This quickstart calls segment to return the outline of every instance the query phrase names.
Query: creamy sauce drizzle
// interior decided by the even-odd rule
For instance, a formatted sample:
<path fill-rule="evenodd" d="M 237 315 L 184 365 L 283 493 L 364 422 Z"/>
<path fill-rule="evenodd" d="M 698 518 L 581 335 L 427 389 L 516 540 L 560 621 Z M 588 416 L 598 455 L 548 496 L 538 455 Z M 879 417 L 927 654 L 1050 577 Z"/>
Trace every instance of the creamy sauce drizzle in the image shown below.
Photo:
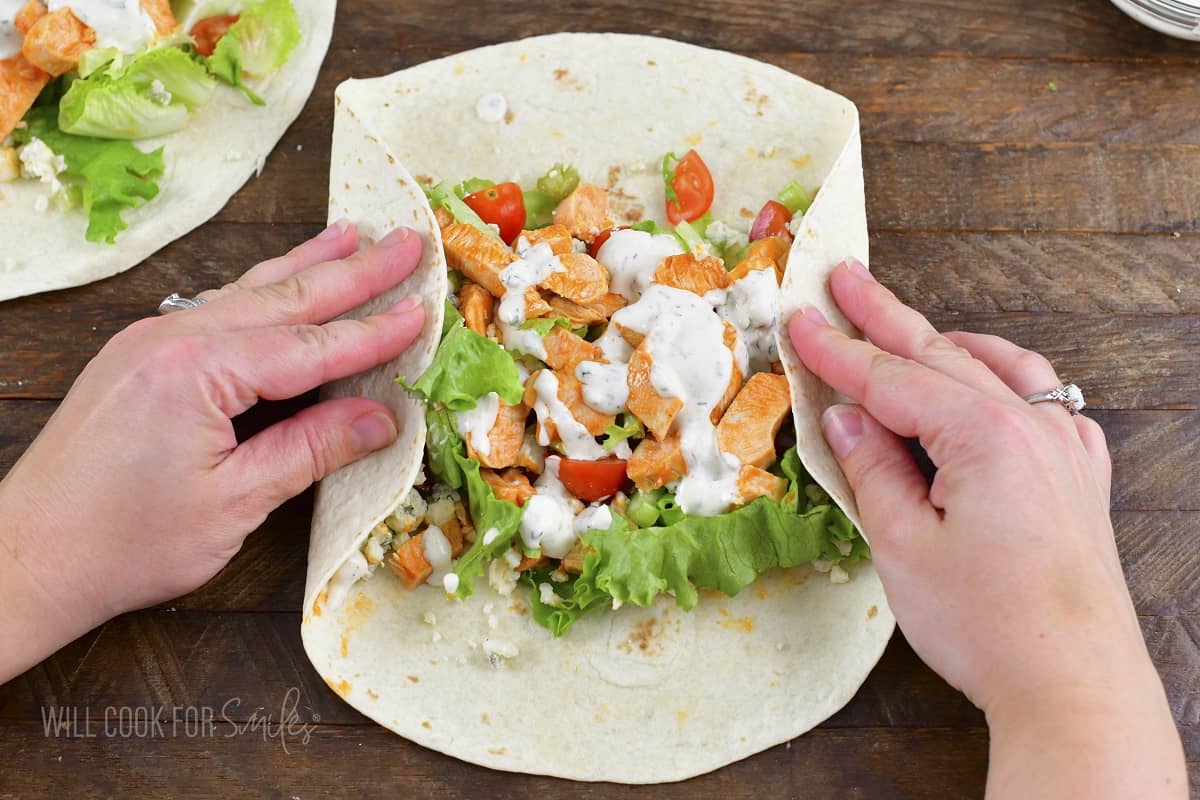
<path fill-rule="evenodd" d="M 774 270 L 753 270 L 725 290 L 714 290 L 708 293 L 705 299 L 711 303 L 720 317 L 733 325 L 746 349 L 750 372 L 770 371 L 772 362 L 779 361 L 775 332 L 779 315 L 780 291 Z"/>
<path fill-rule="evenodd" d="M 520 237 L 517 243 L 518 259 L 510 264 L 500 272 L 500 281 L 505 287 L 505 293 L 500 303 L 497 316 L 502 323 L 512 326 L 518 325 L 526 320 L 526 306 L 525 293 L 528 288 L 538 285 L 552 274 L 567 271 L 547 243 L 540 243 L 531 247 L 526 239 Z"/>
<path fill-rule="evenodd" d="M 663 260 L 669 256 L 684 253 L 680 243 L 673 235 L 665 234 L 652 235 L 647 232 L 631 230 L 615 230 L 597 253 L 597 260 L 609 271 L 611 291 L 618 293 L 631 302 L 636 302 L 644 290 L 651 285 L 654 273 Z"/>
<path fill-rule="evenodd" d="M 551 456 L 546 459 L 546 468 L 535 484 L 536 493 L 527 500 L 523 508 L 520 531 L 523 542 L 528 549 L 541 548 L 543 554 L 553 558 L 561 558 L 569 552 L 575 541 L 574 519 L 577 511 L 582 504 L 568 493 L 558 477 L 559 457 Z"/>
<path fill-rule="evenodd" d="M 566 456 L 571 459 L 596 460 L 606 457 L 608 453 L 599 445 L 587 430 L 572 414 L 569 409 L 558 396 L 558 381 L 552 370 L 543 370 L 534 381 L 533 386 L 536 396 L 534 408 L 538 423 L 538 443 L 544 446 L 551 443 L 545 423 L 548 419 L 554 422 Z M 547 467 L 551 461 L 547 457 Z"/>
<path fill-rule="evenodd" d="M 606 364 L 584 360 L 576 367 L 576 377 L 583 385 L 582 392 L 584 400 L 590 407 L 602 413 L 615 414 L 625 411 L 629 392 L 627 383 L 628 363 L 614 363 Z"/>
<path fill-rule="evenodd" d="M 49 13 L 68 7 L 83 22 L 96 31 L 95 48 L 115 47 L 125 53 L 133 53 L 143 48 L 155 39 L 157 34 L 153 21 L 141 8 L 139 0 L 47 0 L 46 5 Z"/>
<path fill-rule="evenodd" d="M 433 572 L 426 581 L 430 585 L 444 585 L 444 580 L 451 567 L 451 546 L 441 529 L 434 525 L 430 525 L 426 529 L 422 537 L 423 555 L 433 568 Z"/>
<path fill-rule="evenodd" d="M 485 457 L 489 456 L 491 451 L 489 434 L 496 422 L 499 409 L 499 396 L 495 391 L 478 399 L 474 409 L 456 413 L 456 418 L 458 431 L 477 453 Z"/>

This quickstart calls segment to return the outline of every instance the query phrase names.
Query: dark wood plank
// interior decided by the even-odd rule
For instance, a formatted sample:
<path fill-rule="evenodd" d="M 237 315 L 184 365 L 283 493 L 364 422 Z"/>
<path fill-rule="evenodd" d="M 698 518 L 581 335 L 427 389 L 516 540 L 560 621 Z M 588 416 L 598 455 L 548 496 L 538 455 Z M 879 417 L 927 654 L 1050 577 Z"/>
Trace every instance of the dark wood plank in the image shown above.
<path fill-rule="evenodd" d="M 611 31 L 658 35 L 753 55 L 782 51 L 801 51 L 866 56 L 900 54 L 919 55 L 964 54 L 1013 58 L 1094 59 L 1196 62 L 1200 56 L 1194 46 L 1153 33 L 1130 20 L 1109 4 L 1077 0 L 1048 4 L 1032 0 L 1019 0 L 983 5 L 940 0 L 862 6 L 831 0 L 813 0 L 781 18 L 779 6 L 765 0 L 749 0 L 732 5 L 716 0 L 698 0 L 684 4 L 650 5 L 621 0 L 590 4 L 585 8 L 537 5 L 506 8 L 503 14 L 491 13 L 491 6 L 479 2 L 456 4 L 451 25 L 444 4 L 425 0 L 398 5 L 382 0 L 355 3 L 355 15 L 341 14 L 328 67 L 337 70 L 345 63 L 364 75 L 388 72 L 418 60 L 521 37 L 561 31 Z M 370 58 L 376 51 L 391 57 L 379 63 Z"/>
<path fill-rule="evenodd" d="M 21 796 L 99 798 L 123 796 L 286 798 L 404 796 L 472 799 L 525 800 L 530 797 L 599 800 L 610 797 L 684 799 L 708 797 L 748 800 L 765 797 L 845 798 L 850 797 L 933 798 L 982 796 L 988 737 L 983 729 L 821 729 L 726 768 L 683 783 L 653 786 L 622 786 L 572 783 L 556 779 L 496 772 L 464 763 L 405 742 L 380 727 L 321 726 L 312 732 L 306 745 L 300 732 L 288 737 L 286 751 L 279 739 L 220 723 L 206 739 L 189 739 L 184 734 L 158 739 L 47 739 L 40 723 L 0 723 L 0 758 L 7 766 L 0 778 L 0 798 Z"/>
<path fill-rule="evenodd" d="M 1200 313 L 1200 281 L 1195 280 L 1199 242 L 1189 236 L 1089 235 L 1030 233 L 968 233 L 952 234 L 875 231 L 871 237 L 871 269 L 905 302 L 926 313 L 1004 311 L 1015 312 L 1189 314 Z"/>

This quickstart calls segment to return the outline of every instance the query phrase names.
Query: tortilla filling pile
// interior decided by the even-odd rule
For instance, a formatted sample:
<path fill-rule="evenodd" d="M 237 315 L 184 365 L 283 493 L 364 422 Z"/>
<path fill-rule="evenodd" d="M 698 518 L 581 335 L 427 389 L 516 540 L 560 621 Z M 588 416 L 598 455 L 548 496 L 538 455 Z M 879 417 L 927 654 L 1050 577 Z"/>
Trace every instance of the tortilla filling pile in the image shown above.
<path fill-rule="evenodd" d="M 452 290 L 436 355 L 424 375 L 399 383 L 426 402 L 427 446 L 418 484 L 370 535 L 340 577 L 359 579 L 384 562 L 410 590 L 426 583 L 463 599 L 484 576 L 497 592 L 509 596 L 520 582 L 529 588 L 532 617 L 559 637 L 592 608 L 648 603 L 668 592 L 684 610 L 695 606 L 700 587 L 734 595 L 767 569 L 810 564 L 837 583 L 850 579 L 845 567 L 870 556 L 866 544 L 848 519 L 804 471 L 795 449 L 789 386 L 777 353 L 779 290 L 794 229 L 810 199 L 794 180 L 764 205 L 748 235 L 710 217 L 714 182 L 699 153 L 663 160 L 668 230 L 653 221 L 618 227 L 609 216 L 607 190 L 581 181 L 574 168 L 557 164 L 530 189 L 476 178 L 426 189 L 441 228 Z"/>

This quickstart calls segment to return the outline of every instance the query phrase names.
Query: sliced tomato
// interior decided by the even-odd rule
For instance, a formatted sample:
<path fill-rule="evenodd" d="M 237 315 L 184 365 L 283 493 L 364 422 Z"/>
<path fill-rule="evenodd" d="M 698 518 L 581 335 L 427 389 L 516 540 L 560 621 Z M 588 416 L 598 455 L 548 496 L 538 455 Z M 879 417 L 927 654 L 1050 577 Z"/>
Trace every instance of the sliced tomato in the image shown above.
<path fill-rule="evenodd" d="M 613 495 L 620 490 L 627 480 L 626 461 L 614 457 L 598 461 L 587 461 L 562 458 L 559 464 L 559 478 L 567 490 L 575 497 L 586 502 L 596 501 Z"/>
<path fill-rule="evenodd" d="M 600 249 L 612 234 L 615 230 L 627 230 L 631 226 L 619 226 L 619 227 L 607 229 L 598 234 L 591 244 L 588 247 L 588 254 L 593 258 L 597 258 Z"/>
<path fill-rule="evenodd" d="M 190 33 L 195 42 L 196 53 L 206 57 L 211 56 L 217 44 L 231 26 L 239 20 L 239 15 L 219 15 L 198 20 L 193 26 Z"/>
<path fill-rule="evenodd" d="M 750 229 L 749 241 L 755 241 L 773 236 L 789 241 L 793 238 L 788 228 L 793 216 L 783 204 L 775 200 L 768 200 L 757 215 Z"/>
<path fill-rule="evenodd" d="M 689 150 L 674 166 L 673 170 L 664 168 L 664 172 L 670 175 L 668 182 L 676 197 L 672 200 L 669 195 L 666 204 L 666 215 L 671 224 L 676 225 L 685 220 L 691 222 L 703 216 L 711 206 L 714 195 L 714 186 L 712 177 L 705 163 L 695 150 Z"/>
<path fill-rule="evenodd" d="M 497 225 L 502 239 L 510 246 L 516 239 L 525 225 L 526 213 L 522 191 L 519 185 L 513 182 L 505 182 L 489 187 L 463 197 L 464 202 L 482 218 L 484 222 Z"/>

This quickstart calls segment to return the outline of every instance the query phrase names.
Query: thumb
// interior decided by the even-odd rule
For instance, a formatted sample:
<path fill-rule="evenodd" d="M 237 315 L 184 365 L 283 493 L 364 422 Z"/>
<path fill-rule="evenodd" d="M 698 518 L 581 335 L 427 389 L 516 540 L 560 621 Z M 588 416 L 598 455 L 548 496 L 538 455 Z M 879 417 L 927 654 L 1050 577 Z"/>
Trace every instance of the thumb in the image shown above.
<path fill-rule="evenodd" d="M 855 493 L 866 536 L 873 548 L 888 549 L 911 531 L 936 524 L 940 517 L 928 500 L 929 487 L 911 454 L 897 435 L 885 428 L 863 407 L 855 404 L 842 404 L 829 407 L 822 416 L 823 433 Z"/>
<path fill-rule="evenodd" d="M 309 407 L 255 435 L 238 446 L 222 464 L 221 469 L 229 471 L 227 476 L 259 505 L 264 507 L 252 510 L 265 514 L 339 468 L 392 443 L 397 435 L 397 423 L 393 412 L 383 403 L 362 396 L 328 400 Z"/>

